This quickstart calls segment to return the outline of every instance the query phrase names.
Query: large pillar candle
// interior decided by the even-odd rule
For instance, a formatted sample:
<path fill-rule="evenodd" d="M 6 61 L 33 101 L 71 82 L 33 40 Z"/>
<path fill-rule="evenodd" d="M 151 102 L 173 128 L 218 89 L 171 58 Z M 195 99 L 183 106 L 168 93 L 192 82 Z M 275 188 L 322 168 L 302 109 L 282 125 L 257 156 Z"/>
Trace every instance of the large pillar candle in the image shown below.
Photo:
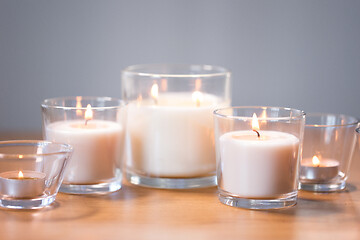
<path fill-rule="evenodd" d="M 128 168 L 133 171 L 149 176 L 174 178 L 179 177 L 200 177 L 215 173 L 216 168 L 215 161 L 213 118 L 212 113 L 216 107 L 227 105 L 216 96 L 197 92 L 196 94 L 186 93 L 168 93 L 160 95 L 156 98 L 156 105 L 153 105 L 153 99 L 142 100 L 141 104 L 135 103 L 130 104 L 128 110 L 128 128 L 130 136 L 131 154 L 130 161 L 127 162 Z"/>

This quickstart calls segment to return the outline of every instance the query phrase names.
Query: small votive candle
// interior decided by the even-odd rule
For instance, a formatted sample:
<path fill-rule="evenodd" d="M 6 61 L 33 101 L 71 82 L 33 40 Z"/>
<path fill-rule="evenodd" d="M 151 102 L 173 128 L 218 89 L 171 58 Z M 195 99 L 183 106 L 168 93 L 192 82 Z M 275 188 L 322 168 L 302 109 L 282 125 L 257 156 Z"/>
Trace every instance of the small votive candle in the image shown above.
<path fill-rule="evenodd" d="M 74 149 L 74 153 L 69 163 L 64 175 L 64 180 L 60 189 L 61 192 L 77 194 L 102 194 L 116 191 L 120 189 L 122 177 L 121 170 L 121 164 L 122 160 L 125 128 L 125 103 L 118 99 L 106 97 L 71 97 L 47 99 L 42 103 L 43 119 L 43 134 L 45 139 L 55 142 L 63 142 L 72 145 Z"/>
<path fill-rule="evenodd" d="M 301 156 L 300 152 L 302 141 L 305 114 L 299 110 L 286 108 L 260 107 L 234 107 L 215 110 L 215 134 L 216 146 L 218 187 L 220 202 L 230 206 L 253 209 L 268 209 L 281 208 L 295 205 L 297 201 L 298 167 Z"/>
<path fill-rule="evenodd" d="M 302 162 L 300 170 L 300 175 L 309 180 L 320 181 L 328 181 L 338 176 L 339 170 L 339 162 L 335 160 L 331 159 L 321 159 L 321 162 L 317 156 L 313 156 L 313 158 L 312 159 L 308 158 L 303 159 Z"/>
<path fill-rule="evenodd" d="M 345 188 L 350 168 L 355 145 L 355 130 L 359 122 L 355 117 L 338 114 L 314 113 L 307 113 L 305 126 L 302 158 L 300 169 L 300 189 L 308 191 L 325 192 L 339 191 Z"/>
<path fill-rule="evenodd" d="M 45 187 L 45 180 L 46 174 L 41 172 L 31 171 L 10 171 L 6 172 L 0 173 L 0 188 L 1 194 L 9 197 L 18 198 L 33 198 L 42 195 L 44 191 Z"/>

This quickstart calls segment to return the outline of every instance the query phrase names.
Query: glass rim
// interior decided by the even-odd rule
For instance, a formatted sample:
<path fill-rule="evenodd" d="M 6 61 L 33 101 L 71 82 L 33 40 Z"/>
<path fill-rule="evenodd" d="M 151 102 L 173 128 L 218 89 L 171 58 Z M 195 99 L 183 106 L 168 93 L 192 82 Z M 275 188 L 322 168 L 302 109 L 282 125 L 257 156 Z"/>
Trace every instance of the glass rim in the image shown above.
<path fill-rule="evenodd" d="M 252 116 L 247 117 L 245 116 L 235 116 L 223 114 L 219 113 L 222 111 L 232 109 L 264 109 L 262 110 L 271 109 L 278 109 L 290 111 L 295 111 L 299 112 L 299 114 L 294 116 L 280 117 L 268 117 L 264 118 L 260 116 L 256 117 L 260 120 L 269 120 L 273 121 L 276 120 L 280 121 L 287 120 L 301 119 L 305 118 L 306 113 L 304 111 L 297 109 L 285 107 L 262 106 L 261 106 L 236 106 L 232 107 L 228 107 L 217 109 L 213 112 L 214 115 L 218 117 L 230 119 L 241 120 L 252 120 Z"/>
<path fill-rule="evenodd" d="M 158 63 L 156 64 L 141 64 L 133 65 L 129 66 L 122 70 L 122 73 L 127 73 L 140 76 L 154 77 L 158 77 L 160 78 L 164 77 L 171 78 L 179 78 L 190 77 L 194 78 L 201 77 L 205 77 L 224 76 L 232 74 L 229 70 L 221 66 L 210 65 L 204 64 L 164 64 Z M 187 73 L 182 74 L 160 73 L 152 72 L 154 73 L 145 72 L 135 70 L 144 67 L 159 67 L 157 66 L 178 67 L 194 67 L 194 66 L 203 68 L 204 69 L 212 69 L 219 70 L 215 73 L 209 73 L 189 74 L 185 74 Z"/>
<path fill-rule="evenodd" d="M 42 101 L 41 106 L 43 108 L 63 109 L 68 110 L 86 110 L 87 108 L 86 106 L 82 107 L 78 107 L 62 106 L 50 103 L 51 101 L 62 100 L 76 100 L 77 97 L 81 97 L 83 101 L 84 100 L 96 100 L 111 101 L 115 101 L 119 104 L 117 105 L 111 106 L 95 107 L 91 106 L 92 111 L 93 110 L 108 109 L 114 109 L 123 107 L 127 106 L 125 105 L 128 103 L 121 99 L 117 98 L 102 96 L 68 96 L 64 97 L 48 98 Z"/>
<path fill-rule="evenodd" d="M 70 145 L 65 143 L 60 143 L 48 141 L 40 140 L 9 140 L 7 141 L 0 141 L 0 159 L 3 158 L 11 158 L 20 159 L 28 157 L 46 156 L 61 155 L 67 154 L 72 152 L 74 148 Z M 8 147 L 29 146 L 38 146 L 41 145 L 55 145 L 60 146 L 64 148 L 64 150 L 51 152 L 52 153 L 42 153 L 22 154 L 20 153 L 16 154 L 12 153 L 10 154 L 1 152 L 1 148 L 6 146 Z"/>
<path fill-rule="evenodd" d="M 334 127 L 349 126 L 356 125 L 360 122 L 358 118 L 349 115 L 341 114 L 325 113 L 317 112 L 309 112 L 311 113 L 307 113 L 307 117 L 326 116 L 330 116 L 343 117 L 353 119 L 355 120 L 352 122 L 347 123 L 343 124 L 306 124 L 305 122 L 305 127 Z"/>

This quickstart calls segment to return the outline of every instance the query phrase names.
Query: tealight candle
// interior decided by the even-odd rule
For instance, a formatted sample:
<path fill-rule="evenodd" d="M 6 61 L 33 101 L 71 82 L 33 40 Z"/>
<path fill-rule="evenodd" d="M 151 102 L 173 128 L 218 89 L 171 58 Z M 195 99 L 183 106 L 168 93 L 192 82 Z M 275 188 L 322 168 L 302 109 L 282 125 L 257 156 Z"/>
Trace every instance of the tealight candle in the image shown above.
<path fill-rule="evenodd" d="M 41 172 L 31 171 L 10 171 L 6 172 L 0 173 L 0 190 L 2 194 L 9 197 L 20 198 L 31 198 L 39 196 L 43 194 L 45 187 L 45 178 L 46 174 Z"/>
<path fill-rule="evenodd" d="M 338 176 L 339 170 L 339 162 L 333 159 L 329 159 L 323 158 L 320 161 L 317 156 L 313 156 L 313 158 L 306 158 L 302 160 L 300 171 L 300 175 L 304 178 L 308 180 L 323 181 L 328 181 L 332 179 L 337 176 Z"/>

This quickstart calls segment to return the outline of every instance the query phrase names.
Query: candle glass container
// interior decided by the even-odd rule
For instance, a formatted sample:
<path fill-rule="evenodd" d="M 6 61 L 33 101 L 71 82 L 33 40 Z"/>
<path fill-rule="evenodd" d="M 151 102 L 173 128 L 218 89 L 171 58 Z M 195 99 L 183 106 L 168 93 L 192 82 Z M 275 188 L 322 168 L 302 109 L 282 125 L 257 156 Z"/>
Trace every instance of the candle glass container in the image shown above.
<path fill-rule="evenodd" d="M 180 189 L 204 187 L 216 185 L 216 163 L 212 112 L 217 108 L 230 105 L 230 73 L 225 69 L 221 67 L 202 65 L 161 64 L 137 65 L 126 68 L 122 73 L 122 83 L 123 97 L 129 102 L 127 110 L 128 121 L 126 175 L 128 181 L 133 184 L 157 188 Z"/>
<path fill-rule="evenodd" d="M 321 192 L 329 192 L 341 190 L 345 188 L 355 145 L 356 134 L 355 130 L 358 125 L 358 120 L 354 117 L 336 114 L 316 113 L 307 113 L 304 138 L 303 156 L 300 169 L 300 188 L 303 190 Z"/>
<path fill-rule="evenodd" d="M 14 141 L 0 141 L 0 207 L 16 209 L 33 209 L 42 208 L 49 205 L 54 201 L 60 186 L 63 180 L 64 170 L 72 153 L 72 147 L 66 144 L 62 144 L 44 141 L 23 141 L 18 140 Z"/>
<path fill-rule="evenodd" d="M 71 144 L 74 148 L 74 153 L 71 161 L 65 173 L 64 180 L 59 191 L 66 193 L 79 194 L 102 194 L 116 191 L 121 188 L 122 175 L 121 168 L 123 153 L 125 121 L 125 106 L 124 102 L 118 99 L 106 97 L 79 97 L 68 97 L 47 99 L 42 103 L 43 129 L 43 135 L 46 140 Z"/>
<path fill-rule="evenodd" d="M 224 204 L 236 207 L 251 209 L 271 209 L 288 207 L 296 204 L 297 200 L 298 174 L 298 166 L 300 161 L 305 120 L 305 113 L 295 109 L 275 107 L 230 107 L 214 111 L 217 166 L 217 175 L 219 199 Z"/>

